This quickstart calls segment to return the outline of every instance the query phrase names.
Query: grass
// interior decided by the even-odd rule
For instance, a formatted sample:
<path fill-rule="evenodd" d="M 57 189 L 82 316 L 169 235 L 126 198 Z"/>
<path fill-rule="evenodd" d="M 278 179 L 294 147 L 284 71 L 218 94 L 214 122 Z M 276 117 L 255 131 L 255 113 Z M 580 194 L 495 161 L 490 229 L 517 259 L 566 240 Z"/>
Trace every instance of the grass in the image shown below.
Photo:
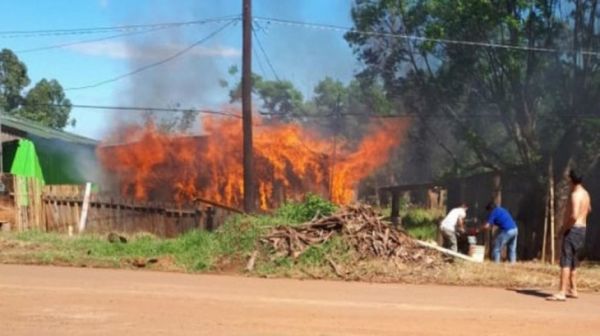
<path fill-rule="evenodd" d="M 288 206 L 285 215 L 251 217 L 247 216 L 235 216 L 214 232 L 192 231 L 173 239 L 161 239 L 149 234 L 138 234 L 128 237 L 128 243 L 110 243 L 105 236 L 90 234 L 73 237 L 58 234 L 32 231 L 0 234 L 0 263 L 24 263 L 98 267 L 138 267 L 141 261 L 154 269 L 185 272 L 225 272 L 242 273 L 247 260 L 254 250 L 259 252 L 253 275 L 267 277 L 277 277 L 339 279 L 341 271 L 344 279 L 367 281 L 479 286 L 552 288 L 557 286 L 558 267 L 534 263 L 518 263 L 514 265 L 486 263 L 476 264 L 457 261 L 452 263 L 408 266 L 388 260 L 361 258 L 340 236 L 334 236 L 323 244 L 310 247 L 296 259 L 282 255 L 277 255 L 259 243 L 260 238 L 272 227 L 280 225 L 296 225 L 300 220 L 290 220 L 290 213 L 305 216 L 313 212 L 302 209 L 298 212 Z M 435 239 L 438 214 L 428 212 L 421 209 L 408 209 L 404 224 L 410 234 L 419 239 Z M 600 291 L 600 265 L 588 264 L 580 269 L 580 286 L 582 290 Z M 322 203 L 313 200 L 313 204 L 322 208 Z M 146 263 L 150 258 L 158 261 L 152 264 Z"/>
<path fill-rule="evenodd" d="M 437 236 L 437 229 L 440 218 L 444 215 L 438 210 L 433 210 L 421 208 L 408 208 L 402 218 L 402 225 L 412 237 L 421 240 L 436 240 Z"/>
<path fill-rule="evenodd" d="M 128 243 L 110 243 L 105 236 L 89 234 L 70 238 L 60 234 L 35 231 L 0 235 L 0 262 L 19 262 L 44 264 L 81 265 L 108 267 L 121 267 L 141 260 L 156 259 L 170 260 L 169 269 L 191 272 L 214 270 L 221 259 L 228 258 L 243 259 L 255 249 L 260 236 L 273 226 L 284 224 L 286 219 L 266 216 L 252 217 L 236 216 L 214 232 L 194 230 L 172 239 L 161 239 L 150 234 L 139 234 L 128 237 Z"/>

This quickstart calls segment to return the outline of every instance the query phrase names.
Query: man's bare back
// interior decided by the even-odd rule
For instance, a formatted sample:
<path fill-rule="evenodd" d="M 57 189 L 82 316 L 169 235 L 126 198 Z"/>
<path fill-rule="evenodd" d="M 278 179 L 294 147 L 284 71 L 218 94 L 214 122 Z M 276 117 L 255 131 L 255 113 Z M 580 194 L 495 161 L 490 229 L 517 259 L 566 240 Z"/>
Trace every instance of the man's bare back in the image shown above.
<path fill-rule="evenodd" d="M 573 189 L 570 196 L 570 202 L 568 203 L 566 228 L 569 228 L 574 226 L 581 227 L 585 227 L 587 224 L 587 217 L 591 211 L 591 202 L 589 194 L 581 184 L 577 184 Z"/>

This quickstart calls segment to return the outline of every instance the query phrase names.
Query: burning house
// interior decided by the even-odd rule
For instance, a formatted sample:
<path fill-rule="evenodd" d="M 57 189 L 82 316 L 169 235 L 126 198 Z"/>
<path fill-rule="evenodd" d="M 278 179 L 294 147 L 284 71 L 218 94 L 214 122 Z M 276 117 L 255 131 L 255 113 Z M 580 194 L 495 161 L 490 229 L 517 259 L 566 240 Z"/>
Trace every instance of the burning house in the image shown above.
<path fill-rule="evenodd" d="M 234 207 L 241 207 L 243 191 L 242 144 L 242 125 L 239 119 L 206 117 L 202 119 L 203 132 L 201 136 L 185 136 L 169 134 L 160 130 L 153 124 L 123 128 L 113 136 L 112 145 L 108 143 L 99 147 L 98 154 L 100 161 L 106 170 L 111 173 L 121 194 L 142 200 L 157 199 L 186 203 L 198 198 L 206 199 Z M 318 193 L 342 204 L 352 200 L 358 183 L 386 162 L 392 149 L 403 140 L 398 134 L 398 125 L 383 125 L 373 129 L 354 149 L 342 141 L 337 142 L 338 149 L 334 158 L 331 140 L 297 123 L 270 123 L 258 121 L 255 126 L 254 141 L 256 188 L 259 206 L 263 210 L 275 208 L 285 200 L 298 199 L 308 192 Z"/>

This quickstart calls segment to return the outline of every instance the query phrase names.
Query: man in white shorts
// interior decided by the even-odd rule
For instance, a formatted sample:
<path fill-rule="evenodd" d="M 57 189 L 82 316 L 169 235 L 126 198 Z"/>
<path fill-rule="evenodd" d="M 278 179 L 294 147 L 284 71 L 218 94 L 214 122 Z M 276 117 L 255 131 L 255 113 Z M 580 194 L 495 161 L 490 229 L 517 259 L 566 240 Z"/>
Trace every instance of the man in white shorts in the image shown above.
<path fill-rule="evenodd" d="M 459 207 L 452 209 L 442 221 L 440 225 L 440 230 L 442 234 L 444 242 L 444 246 L 456 252 L 457 250 L 457 231 L 464 231 L 464 221 L 466 217 L 466 212 L 468 207 L 465 203 L 461 203 Z"/>

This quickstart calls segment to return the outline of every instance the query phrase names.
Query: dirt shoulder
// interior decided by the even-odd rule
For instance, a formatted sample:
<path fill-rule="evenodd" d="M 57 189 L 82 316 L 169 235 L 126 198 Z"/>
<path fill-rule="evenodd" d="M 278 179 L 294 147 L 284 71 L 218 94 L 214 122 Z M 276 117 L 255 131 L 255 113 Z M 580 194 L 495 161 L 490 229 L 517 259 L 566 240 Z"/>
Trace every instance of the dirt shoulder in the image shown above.
<path fill-rule="evenodd" d="M 330 281 L 303 281 L 284 279 L 268 279 L 123 270 L 69 268 L 40 266 L 0 265 L 0 317 L 3 333 L 10 335 L 33 335 L 43 330 L 45 335 L 104 335 L 108 334 L 153 335 L 175 334 L 180 335 L 457 335 L 562 335 L 566 332 L 581 335 L 596 335 L 600 325 L 600 294 L 583 294 L 580 299 L 559 303 L 547 302 L 542 299 L 538 290 L 518 291 L 494 288 L 409 285 Z"/>

